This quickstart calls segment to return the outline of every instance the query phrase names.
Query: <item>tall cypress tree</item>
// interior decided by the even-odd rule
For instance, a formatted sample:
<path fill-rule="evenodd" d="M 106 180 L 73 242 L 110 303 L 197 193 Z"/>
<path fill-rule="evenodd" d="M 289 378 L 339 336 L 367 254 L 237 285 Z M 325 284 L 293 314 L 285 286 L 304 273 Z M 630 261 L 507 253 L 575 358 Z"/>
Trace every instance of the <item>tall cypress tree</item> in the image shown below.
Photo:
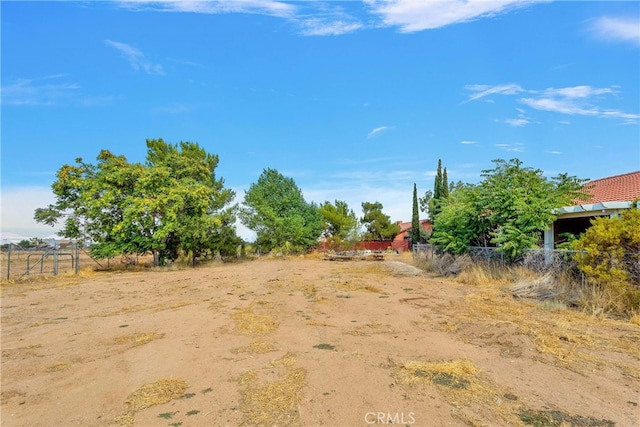
<path fill-rule="evenodd" d="M 449 194 L 449 186 L 446 167 L 445 166 L 443 173 L 442 179 L 442 183 L 441 198 L 444 199 L 448 198 Z"/>
<path fill-rule="evenodd" d="M 412 222 L 412 226 L 410 235 L 411 243 L 416 244 L 420 242 L 420 227 L 419 214 L 417 192 L 417 187 L 414 182 L 413 197 L 413 203 Z"/>
<path fill-rule="evenodd" d="M 434 185 L 434 193 L 433 198 L 436 199 L 440 199 L 442 196 L 442 185 L 443 181 L 442 166 L 441 159 L 439 159 L 438 162 L 437 171 L 435 180 Z"/>
<path fill-rule="evenodd" d="M 441 200 L 443 196 L 443 181 L 442 162 L 439 158 L 438 163 L 437 171 L 434 184 L 434 189 L 432 202 L 430 206 L 430 218 L 433 220 L 441 210 Z"/>

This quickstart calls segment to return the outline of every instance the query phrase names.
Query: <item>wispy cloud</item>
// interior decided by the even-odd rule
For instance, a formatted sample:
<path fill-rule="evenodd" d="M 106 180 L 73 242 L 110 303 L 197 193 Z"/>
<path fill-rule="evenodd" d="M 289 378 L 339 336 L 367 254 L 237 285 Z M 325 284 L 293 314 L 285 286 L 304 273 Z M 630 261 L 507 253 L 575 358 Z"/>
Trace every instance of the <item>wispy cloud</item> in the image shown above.
<path fill-rule="evenodd" d="M 393 126 L 389 127 L 390 126 L 383 126 L 375 128 L 368 133 L 367 138 L 368 139 L 373 138 L 378 136 L 382 133 L 387 131 L 393 128 Z"/>
<path fill-rule="evenodd" d="M 619 42 L 628 42 L 640 47 L 640 19 L 638 16 L 632 17 L 610 17 L 604 16 L 590 22 L 590 30 L 598 38 L 610 41 Z"/>
<path fill-rule="evenodd" d="M 52 106 L 69 100 L 74 97 L 80 87 L 77 83 L 71 83 L 59 81 L 68 76 L 62 74 L 58 74 L 31 79 L 22 78 L 14 81 L 2 87 L 1 94 L 2 104 L 16 106 Z"/>
<path fill-rule="evenodd" d="M 563 152 L 554 150 L 546 150 L 545 153 L 553 155 L 559 155 L 563 154 Z"/>
<path fill-rule="evenodd" d="M 525 118 L 513 118 L 511 119 L 506 119 L 504 122 L 514 127 L 522 127 L 527 125 L 531 123 L 530 122 L 529 120 Z"/>
<path fill-rule="evenodd" d="M 488 18 L 517 9 L 527 7 L 540 1 L 528 0 L 497 0 L 493 1 L 481 0 L 430 1 L 420 0 L 396 0 L 392 1 L 380 0 L 365 0 L 374 14 L 379 15 L 384 26 L 398 27 L 400 31 L 406 33 L 438 28 L 448 25 L 471 21 L 483 18 Z"/>
<path fill-rule="evenodd" d="M 569 115 L 589 116 L 622 120 L 624 124 L 636 124 L 640 119 L 640 114 L 621 111 L 613 108 L 607 108 L 601 105 L 620 92 L 619 86 L 604 87 L 600 88 L 587 85 L 581 85 L 558 88 L 548 88 L 541 90 L 526 89 L 514 83 L 501 85 L 492 86 L 484 85 L 469 85 L 465 88 L 472 92 L 464 103 L 478 100 L 491 95 L 526 95 L 516 99 L 518 102 L 536 110 L 554 112 Z M 532 122 L 521 109 L 517 109 L 520 113 L 516 119 L 505 119 L 505 123 L 515 126 L 523 126 Z"/>
<path fill-rule="evenodd" d="M 141 51 L 134 47 L 125 43 L 105 39 L 105 44 L 119 51 L 122 55 L 130 64 L 134 70 L 141 70 L 148 74 L 155 75 L 165 75 L 164 70 L 162 65 L 153 63 L 147 59 Z"/>
<path fill-rule="evenodd" d="M 299 32 L 303 35 L 310 36 L 341 35 L 353 32 L 363 28 L 363 24 L 359 22 L 348 22 L 340 20 L 334 21 L 334 20 L 319 18 L 309 18 L 300 22 L 301 31 Z"/>
<path fill-rule="evenodd" d="M 133 10 L 171 12 L 214 14 L 241 13 L 246 14 L 257 14 L 281 18 L 290 22 L 302 36 L 321 36 L 340 35 L 353 32 L 364 28 L 363 24 L 355 17 L 345 12 L 343 8 L 330 3 L 320 2 L 302 2 L 296 3 L 271 0 L 233 0 L 171 1 L 167 0 L 155 1 L 132 0 L 118 2 L 120 6 Z"/>
<path fill-rule="evenodd" d="M 525 90 L 519 85 L 514 83 L 505 84 L 492 86 L 488 85 L 469 85 L 464 88 L 472 92 L 466 102 L 474 101 L 492 95 L 512 95 L 520 93 Z"/>
<path fill-rule="evenodd" d="M 494 146 L 502 150 L 510 152 L 525 152 L 525 145 L 522 143 L 514 143 L 512 144 L 503 143 L 499 144 L 495 144 Z"/>
<path fill-rule="evenodd" d="M 407 33 L 438 28 L 449 25 L 492 17 L 548 0 L 460 0 L 442 1 L 420 0 L 363 0 L 366 5 L 365 12 L 373 16 L 360 19 L 346 12 L 338 2 L 306 1 L 297 2 L 272 0 L 201 0 L 197 1 L 155 0 L 124 0 L 116 2 L 119 6 L 130 10 L 211 14 L 238 13 L 267 15 L 288 20 L 303 36 L 321 36 L 340 35 L 354 32 L 365 28 L 398 27 L 400 32 Z"/>
<path fill-rule="evenodd" d="M 471 145 L 479 143 L 477 141 L 467 140 L 463 140 L 459 142 L 461 143 L 459 144 L 467 145 Z"/>
<path fill-rule="evenodd" d="M 201 0 L 197 1 L 173 0 L 156 0 L 152 1 L 144 0 L 127 0 L 118 2 L 119 6 L 135 10 L 153 10 L 167 12 L 201 13 L 208 14 L 241 13 L 261 14 L 284 18 L 291 17 L 297 9 L 295 5 L 281 1 L 265 0 Z"/>

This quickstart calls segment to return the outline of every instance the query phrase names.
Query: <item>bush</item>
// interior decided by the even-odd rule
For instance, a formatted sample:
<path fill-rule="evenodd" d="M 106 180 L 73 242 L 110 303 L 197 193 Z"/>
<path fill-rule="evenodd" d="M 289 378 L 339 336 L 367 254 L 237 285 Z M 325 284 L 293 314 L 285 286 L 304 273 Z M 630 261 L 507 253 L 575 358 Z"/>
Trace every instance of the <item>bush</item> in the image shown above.
<path fill-rule="evenodd" d="M 595 287 L 591 293 L 593 302 L 598 302 L 601 306 L 591 308 L 600 311 L 615 311 L 629 314 L 640 311 L 640 209 L 631 209 L 624 212 L 618 217 L 612 218 L 602 217 L 592 220 L 592 226 L 573 244 L 575 249 L 583 252 L 576 254 L 576 261 L 580 270 L 584 273 L 587 281 Z"/>

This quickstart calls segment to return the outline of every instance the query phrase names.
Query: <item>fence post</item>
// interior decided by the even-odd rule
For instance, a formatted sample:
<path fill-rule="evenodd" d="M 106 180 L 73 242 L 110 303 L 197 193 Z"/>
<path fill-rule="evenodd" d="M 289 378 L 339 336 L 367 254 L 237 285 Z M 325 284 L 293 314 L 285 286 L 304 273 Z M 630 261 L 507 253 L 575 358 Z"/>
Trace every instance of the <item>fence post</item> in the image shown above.
<path fill-rule="evenodd" d="M 53 268 L 53 272 L 54 276 L 57 276 L 58 274 L 58 248 L 54 239 L 54 251 Z"/>
<path fill-rule="evenodd" d="M 8 245 L 7 262 L 7 280 L 10 280 L 10 272 L 11 258 L 12 248 L 12 244 L 10 241 Z"/>
<path fill-rule="evenodd" d="M 80 267 L 79 248 L 79 244 L 76 240 L 75 249 L 75 274 L 78 274 L 79 272 Z"/>

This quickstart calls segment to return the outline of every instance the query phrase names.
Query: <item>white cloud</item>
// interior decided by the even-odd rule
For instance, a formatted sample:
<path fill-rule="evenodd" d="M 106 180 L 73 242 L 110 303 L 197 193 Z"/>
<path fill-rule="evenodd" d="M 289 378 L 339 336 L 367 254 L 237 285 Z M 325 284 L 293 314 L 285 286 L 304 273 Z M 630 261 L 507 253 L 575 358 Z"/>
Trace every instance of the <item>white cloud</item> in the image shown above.
<path fill-rule="evenodd" d="M 269 0 L 201 0 L 197 1 L 175 0 L 156 0 L 152 1 L 144 0 L 128 0 L 117 2 L 122 7 L 137 10 L 153 10 L 169 12 L 201 13 L 208 14 L 239 13 L 246 13 L 261 14 L 278 17 L 290 17 L 296 11 L 296 6 L 285 2 Z"/>
<path fill-rule="evenodd" d="M 506 123 L 514 127 L 520 127 L 528 125 L 530 122 L 528 119 L 524 118 L 515 118 L 511 119 L 506 119 L 505 122 Z"/>
<path fill-rule="evenodd" d="M 1 96 L 2 104 L 6 105 L 21 106 L 50 106 L 72 99 L 80 88 L 79 84 L 63 82 L 59 80 L 67 76 L 63 74 L 59 74 L 31 79 L 18 79 L 11 83 L 2 87 Z"/>
<path fill-rule="evenodd" d="M 157 75 L 165 75 L 164 70 L 162 65 L 153 63 L 147 59 L 141 51 L 125 43 L 105 39 L 105 44 L 118 50 L 122 55 L 130 64 L 134 70 L 141 70 L 148 74 Z"/>
<path fill-rule="evenodd" d="M 354 32 L 364 27 L 360 22 L 348 22 L 340 20 L 328 20 L 320 18 L 310 18 L 300 22 L 301 29 L 300 33 L 303 35 L 310 36 L 340 35 Z"/>
<path fill-rule="evenodd" d="M 288 2 L 269 0 L 233 0 L 183 1 L 151 1 L 134 0 L 119 2 L 120 6 L 134 10 L 154 10 L 164 12 L 174 12 L 212 14 L 243 13 L 264 15 L 286 19 L 299 29 L 300 34 L 306 36 L 317 36 L 340 35 L 350 33 L 361 29 L 365 26 L 352 16 L 344 12 L 342 8 L 329 3 L 315 2 L 300 2 L 296 4 Z"/>
<path fill-rule="evenodd" d="M 559 155 L 563 154 L 563 152 L 554 150 L 549 150 L 545 151 L 545 153 L 555 155 Z"/>
<path fill-rule="evenodd" d="M 535 109 L 539 110 L 557 112 L 570 115 L 577 115 L 594 116 L 598 115 L 597 110 L 584 108 L 569 99 L 538 98 L 520 98 L 518 101 Z"/>
<path fill-rule="evenodd" d="M 383 126 L 375 128 L 368 133 L 367 138 L 368 139 L 378 136 L 382 133 L 389 130 L 393 128 L 394 127 Z"/>
<path fill-rule="evenodd" d="M 605 94 L 617 94 L 616 87 L 606 88 L 596 88 L 586 85 L 578 85 L 578 86 L 559 88 L 548 88 L 542 91 L 543 96 L 551 97 L 580 98 L 584 99 Z"/>
<path fill-rule="evenodd" d="M 525 145 L 522 143 L 516 143 L 510 144 L 502 143 L 500 144 L 495 144 L 495 148 L 496 147 L 502 150 L 510 152 L 525 152 Z"/>
<path fill-rule="evenodd" d="M 474 93 L 471 94 L 466 102 L 474 101 L 485 97 L 491 95 L 501 94 L 502 95 L 512 95 L 520 93 L 525 90 L 519 85 L 514 83 L 510 83 L 508 84 L 498 85 L 494 86 L 484 85 L 470 85 L 466 86 L 466 89 Z"/>
<path fill-rule="evenodd" d="M 617 95 L 620 91 L 619 86 L 603 87 L 595 87 L 587 85 L 580 85 L 557 88 L 547 88 L 543 90 L 536 90 L 526 89 L 515 83 L 499 85 L 466 85 L 466 89 L 473 92 L 464 103 L 475 101 L 490 95 L 509 95 L 528 94 L 516 100 L 534 109 L 570 115 L 579 115 L 622 120 L 622 124 L 636 124 L 640 118 L 640 114 L 626 112 L 611 108 L 607 108 L 597 105 L 604 103 L 612 96 Z M 525 116 L 522 109 L 516 108 L 520 112 L 517 119 L 505 119 L 505 122 L 513 126 L 523 126 L 532 122 Z"/>
<path fill-rule="evenodd" d="M 520 0 L 473 0 L 437 1 L 415 0 L 394 0 L 390 1 L 376 0 L 365 0 L 373 12 L 381 17 L 383 25 L 398 27 L 401 32 L 412 32 L 438 28 L 448 25 L 470 21 L 482 18 L 489 18 L 515 9 L 530 6 L 538 1 Z"/>
<path fill-rule="evenodd" d="M 602 39 L 614 41 L 627 42 L 640 46 L 640 19 L 638 16 L 632 17 L 609 17 L 603 16 L 591 22 L 590 29 L 595 36 Z"/>
<path fill-rule="evenodd" d="M 459 142 L 461 143 L 459 144 L 467 145 L 471 145 L 479 143 L 476 141 L 467 140 L 463 140 Z"/>

